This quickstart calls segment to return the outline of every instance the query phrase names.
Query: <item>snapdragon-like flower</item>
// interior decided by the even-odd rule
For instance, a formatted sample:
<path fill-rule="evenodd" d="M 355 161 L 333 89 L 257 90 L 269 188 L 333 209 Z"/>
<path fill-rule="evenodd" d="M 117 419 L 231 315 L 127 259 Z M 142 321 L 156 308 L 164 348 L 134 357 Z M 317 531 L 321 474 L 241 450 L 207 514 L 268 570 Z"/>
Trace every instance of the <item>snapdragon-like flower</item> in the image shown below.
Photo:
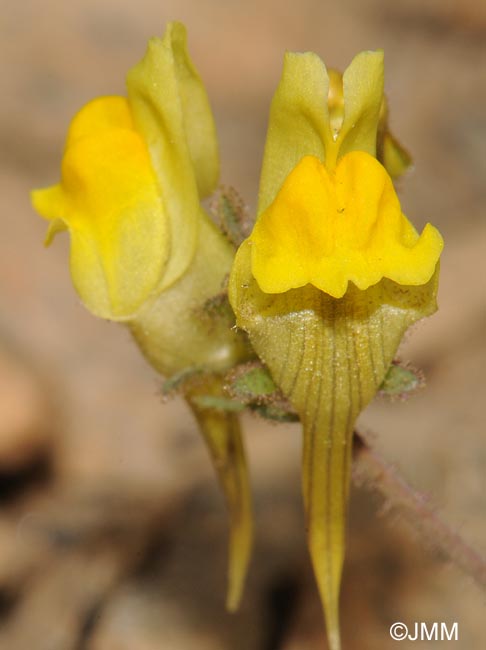
<path fill-rule="evenodd" d="M 199 406 L 200 391 L 218 397 L 223 391 L 223 373 L 247 356 L 247 345 L 224 318 L 209 318 L 204 310 L 205 303 L 221 292 L 233 260 L 234 249 L 202 209 L 199 200 L 214 191 L 219 175 L 218 150 L 213 120 L 206 92 L 187 52 L 185 27 L 178 23 L 170 23 L 163 39 L 151 38 L 145 57 L 127 75 L 127 97 L 101 97 L 87 104 L 73 119 L 66 139 L 60 184 L 32 192 L 33 207 L 50 222 L 47 243 L 59 231 L 68 230 L 71 238 L 71 274 L 75 287 L 85 306 L 97 316 L 126 323 L 148 361 L 167 378 L 194 371 L 205 377 L 201 384 L 184 384 L 182 389 L 204 435 L 228 503 L 231 518 L 228 605 L 233 610 L 240 599 L 250 552 L 252 530 L 248 475 L 239 425 L 236 414 L 208 411 Z"/>
<path fill-rule="evenodd" d="M 213 120 L 205 90 L 188 56 L 183 25 L 169 24 L 164 39 L 151 39 L 144 59 L 129 72 L 127 79 L 128 97 L 101 97 L 89 103 L 75 116 L 68 133 L 62 165 L 62 182 L 50 188 L 32 192 L 33 205 L 50 223 L 48 243 L 59 230 L 68 229 L 71 236 L 71 270 L 74 284 L 84 303 L 96 315 L 117 320 L 126 320 L 133 316 L 147 299 L 169 287 L 187 270 L 196 252 L 201 224 L 207 220 L 199 205 L 200 198 L 213 192 L 218 179 L 219 161 Z"/>
<path fill-rule="evenodd" d="M 402 212 L 388 172 L 376 158 L 383 130 L 383 56 L 381 52 L 361 52 L 341 77 L 331 85 L 326 68 L 316 54 L 286 54 L 282 78 L 273 100 L 261 178 L 258 217 L 252 233 L 238 250 L 230 279 L 230 298 L 239 326 L 248 332 L 251 343 L 299 415 L 303 425 L 303 494 L 307 519 L 308 544 L 326 618 L 330 649 L 339 650 L 339 592 L 344 554 L 345 520 L 349 489 L 353 428 L 357 417 L 379 389 L 406 329 L 418 319 L 435 312 L 439 257 L 444 243 L 436 228 L 427 224 L 420 236 Z M 388 160 L 397 176 L 406 165 L 397 145 Z"/>

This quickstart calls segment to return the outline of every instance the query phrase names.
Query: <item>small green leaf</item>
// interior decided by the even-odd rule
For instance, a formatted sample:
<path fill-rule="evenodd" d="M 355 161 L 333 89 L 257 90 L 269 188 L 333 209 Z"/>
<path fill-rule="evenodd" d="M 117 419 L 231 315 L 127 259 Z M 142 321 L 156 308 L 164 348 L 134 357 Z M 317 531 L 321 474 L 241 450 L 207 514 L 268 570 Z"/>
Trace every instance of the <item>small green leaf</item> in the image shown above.
<path fill-rule="evenodd" d="M 255 401 L 260 403 L 277 393 L 278 389 L 269 373 L 268 369 L 258 362 L 256 363 L 250 363 L 240 366 L 233 372 L 229 378 L 228 392 L 234 397 L 245 403 L 249 403 Z"/>
<path fill-rule="evenodd" d="M 287 400 L 278 388 L 273 380 L 267 367 L 260 362 L 254 361 L 238 366 L 226 376 L 226 392 L 232 397 L 248 407 L 250 411 L 266 419 L 281 422 L 295 422 L 300 419 Z"/>

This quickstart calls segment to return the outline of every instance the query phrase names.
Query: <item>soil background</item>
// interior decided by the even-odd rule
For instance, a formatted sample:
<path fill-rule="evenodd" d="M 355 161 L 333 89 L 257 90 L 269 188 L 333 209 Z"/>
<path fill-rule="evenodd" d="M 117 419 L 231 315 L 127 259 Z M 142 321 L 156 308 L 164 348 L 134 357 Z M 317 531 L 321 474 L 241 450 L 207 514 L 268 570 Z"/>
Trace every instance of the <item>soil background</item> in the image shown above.
<path fill-rule="evenodd" d="M 299 426 L 272 426 L 251 417 L 245 420 L 255 501 L 257 532 L 255 552 L 242 609 L 234 616 L 224 612 L 227 519 L 206 452 L 188 412 L 178 399 L 162 405 L 159 377 L 145 364 L 124 328 L 96 319 L 84 310 L 72 288 L 68 270 L 69 238 L 59 236 L 48 251 L 41 246 L 47 225 L 31 210 L 28 190 L 57 182 L 66 129 L 73 114 L 93 96 L 123 93 L 125 72 L 142 57 L 148 37 L 162 34 L 167 20 L 180 19 L 188 26 L 190 51 L 206 85 L 213 105 L 221 143 L 222 182 L 236 187 L 254 211 L 270 100 L 278 82 L 284 50 L 316 51 L 328 65 L 342 69 L 363 49 L 384 48 L 392 130 L 414 156 L 414 170 L 398 186 L 404 211 L 420 229 L 428 220 L 439 228 L 445 239 L 438 313 L 409 333 L 399 356 L 425 371 L 427 388 L 405 403 L 374 402 L 361 417 L 360 427 L 372 434 L 376 446 L 471 545 L 484 553 L 486 536 L 484 478 L 486 470 L 485 424 L 486 312 L 486 5 L 480 1 L 363 0 L 323 1 L 111 0 L 2 0 L 0 16 L 0 202 L 0 649 L 12 650 L 325 650 L 323 624 L 306 550 L 299 481 L 301 440 Z M 387 632 L 394 621 L 459 623 L 459 639 L 453 647 L 463 650 L 486 648 L 485 597 L 472 580 L 434 551 L 434 540 L 423 540 L 415 526 L 383 511 L 383 504 L 364 488 L 353 490 L 342 601 L 342 624 L 345 650 L 383 650 L 395 647 Z M 425 647 L 427 643 L 402 641 L 401 649 Z"/>

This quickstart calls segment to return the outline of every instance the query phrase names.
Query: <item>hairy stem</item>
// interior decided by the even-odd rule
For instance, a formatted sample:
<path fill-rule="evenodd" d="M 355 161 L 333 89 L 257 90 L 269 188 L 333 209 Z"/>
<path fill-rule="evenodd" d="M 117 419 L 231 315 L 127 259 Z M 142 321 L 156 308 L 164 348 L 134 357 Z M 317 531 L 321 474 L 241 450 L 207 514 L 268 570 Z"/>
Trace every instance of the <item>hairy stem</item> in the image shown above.
<path fill-rule="evenodd" d="M 461 535 L 446 523 L 429 503 L 427 497 L 410 486 L 395 467 L 384 459 L 380 455 L 371 445 L 369 440 L 356 431 L 354 437 L 354 452 L 353 477 L 356 483 L 366 485 L 383 496 L 388 504 L 407 519 L 432 547 L 466 573 L 471 576 L 480 587 L 486 589 L 486 559 L 463 539 Z"/>

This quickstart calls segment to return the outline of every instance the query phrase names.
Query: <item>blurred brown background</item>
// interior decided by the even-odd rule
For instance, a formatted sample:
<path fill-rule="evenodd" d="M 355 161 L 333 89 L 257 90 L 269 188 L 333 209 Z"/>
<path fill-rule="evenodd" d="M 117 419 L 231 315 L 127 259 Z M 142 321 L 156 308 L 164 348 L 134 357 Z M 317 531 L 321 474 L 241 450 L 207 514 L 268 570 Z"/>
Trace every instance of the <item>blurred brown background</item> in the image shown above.
<path fill-rule="evenodd" d="M 325 650 L 323 626 L 306 552 L 299 489 L 300 439 L 298 426 L 273 426 L 248 418 L 246 428 L 256 504 L 257 544 L 242 610 L 232 617 L 224 611 L 226 518 L 206 452 L 185 409 L 178 400 L 161 405 L 160 381 L 142 359 L 122 328 L 94 319 L 80 304 L 69 282 L 67 237 L 58 239 L 48 252 L 41 246 L 46 226 L 30 209 L 28 191 L 57 181 L 65 131 L 74 112 L 95 95 L 123 93 L 125 71 L 142 56 L 148 36 L 162 34 L 167 20 L 178 18 L 188 25 L 191 52 L 212 99 L 221 141 L 223 182 L 234 185 L 254 209 L 269 103 L 279 77 L 284 50 L 315 50 L 331 66 L 344 68 L 359 50 L 384 47 L 392 130 L 414 155 L 415 171 L 400 184 L 404 210 L 419 227 L 430 219 L 445 236 L 439 313 L 413 330 L 400 355 L 426 371 L 428 388 L 406 403 L 390 404 L 378 400 L 362 417 L 361 427 L 374 432 L 377 447 L 437 506 L 439 513 L 475 547 L 484 551 L 486 536 L 484 482 L 486 459 L 484 436 L 486 189 L 486 5 L 480 0 L 409 0 L 279 1 L 157 0 L 42 0 L 3 0 L 0 15 L 0 157 L 1 234 L 0 239 L 0 648 L 14 650 Z M 485 595 L 453 565 L 444 561 L 398 517 L 380 516 L 380 503 L 367 492 L 354 490 L 342 603 L 343 634 L 347 650 L 380 650 L 394 647 L 387 630 L 394 621 L 459 622 L 458 649 L 471 650 L 486 648 Z M 403 641 L 402 649 L 427 645 Z"/>

